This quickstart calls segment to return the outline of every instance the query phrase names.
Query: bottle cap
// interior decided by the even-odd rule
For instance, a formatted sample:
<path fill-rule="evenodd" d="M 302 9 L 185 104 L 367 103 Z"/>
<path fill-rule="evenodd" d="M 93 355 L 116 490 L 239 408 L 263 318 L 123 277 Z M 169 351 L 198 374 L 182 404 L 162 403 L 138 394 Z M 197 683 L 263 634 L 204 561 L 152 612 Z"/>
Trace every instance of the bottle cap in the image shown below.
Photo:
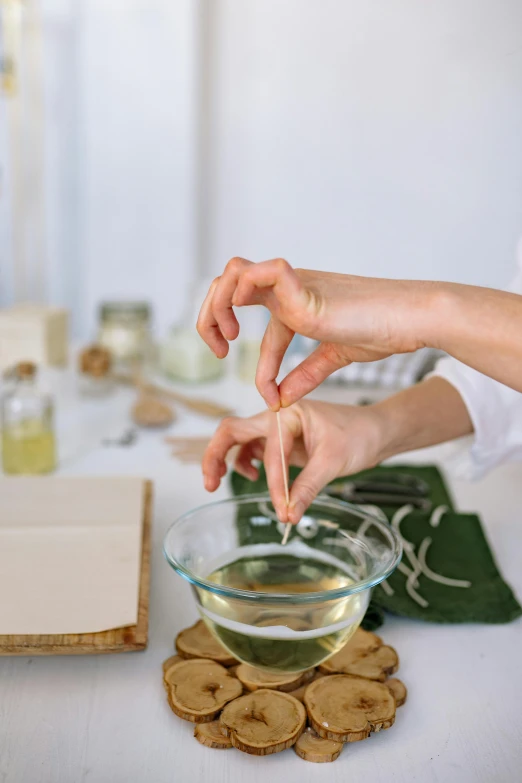
<path fill-rule="evenodd" d="M 3 375 L 4 380 L 20 380 L 33 378 L 36 374 L 37 368 L 33 362 L 25 361 L 24 362 L 20 362 L 6 370 Z"/>

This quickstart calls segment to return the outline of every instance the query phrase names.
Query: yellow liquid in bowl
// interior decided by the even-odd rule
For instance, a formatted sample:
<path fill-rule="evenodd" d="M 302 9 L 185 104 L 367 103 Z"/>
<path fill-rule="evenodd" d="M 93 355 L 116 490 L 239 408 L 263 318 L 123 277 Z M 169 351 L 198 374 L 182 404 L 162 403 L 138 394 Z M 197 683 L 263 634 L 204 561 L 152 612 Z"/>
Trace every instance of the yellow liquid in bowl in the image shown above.
<path fill-rule="evenodd" d="M 278 546 L 269 546 L 266 553 L 255 556 L 240 557 L 214 570 L 207 579 L 217 584 L 255 592 L 296 594 L 296 603 L 273 604 L 232 599 L 203 590 L 198 590 L 202 616 L 216 637 L 235 657 L 253 666 L 275 672 L 298 672 L 315 666 L 341 649 L 359 625 L 367 606 L 369 591 L 326 602 L 299 603 L 299 595 L 347 587 L 354 583 L 343 564 L 333 558 L 315 559 L 312 549 L 309 556 L 294 556 L 284 553 L 270 553 L 271 549 L 281 550 Z"/>

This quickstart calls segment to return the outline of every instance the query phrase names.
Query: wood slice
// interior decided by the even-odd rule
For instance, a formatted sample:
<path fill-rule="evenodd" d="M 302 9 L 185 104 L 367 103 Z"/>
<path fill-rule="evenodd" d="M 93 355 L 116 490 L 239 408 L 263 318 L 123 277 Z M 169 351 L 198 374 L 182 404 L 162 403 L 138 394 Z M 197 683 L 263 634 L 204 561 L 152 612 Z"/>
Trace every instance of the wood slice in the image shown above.
<path fill-rule="evenodd" d="M 175 663 L 168 668 L 164 678 L 167 689 L 169 705 L 176 715 L 185 720 L 196 723 L 213 721 L 226 703 L 240 696 L 243 690 L 240 681 L 229 675 L 228 671 L 218 663 L 205 659 L 190 659 Z"/>
<path fill-rule="evenodd" d="M 270 673 L 253 667 L 247 664 L 242 664 L 237 667 L 235 675 L 243 684 L 247 690 L 252 691 L 264 688 L 286 692 L 292 691 L 311 680 L 315 672 L 315 668 L 298 673 L 290 673 L 282 674 Z"/>
<path fill-rule="evenodd" d="M 366 679 L 347 675 L 332 675 L 315 681 L 307 687 L 304 697 L 304 703 L 307 710 L 311 726 L 320 737 L 341 742 L 353 742 L 367 738 L 370 733 L 391 727 L 394 723 L 396 707 L 395 699 L 390 690 L 384 684 Z"/>
<path fill-rule="evenodd" d="M 407 696 L 407 689 L 403 682 L 395 677 L 390 679 L 386 680 L 385 684 L 395 697 L 397 707 L 402 706 L 406 702 Z"/>
<path fill-rule="evenodd" d="M 199 658 L 205 658 L 213 660 L 225 666 L 237 664 L 238 662 L 213 636 L 203 621 L 199 620 L 192 627 L 182 630 L 175 639 L 175 645 L 177 653 L 184 659 Z"/>
<path fill-rule="evenodd" d="M 163 674 L 165 675 L 170 666 L 183 660 L 179 655 L 172 655 L 163 662 L 162 666 L 163 670 Z"/>
<path fill-rule="evenodd" d="M 233 746 L 242 751 L 254 755 L 263 756 L 279 752 L 294 745 L 306 726 L 306 711 L 302 704 L 287 693 L 266 689 L 260 689 L 232 701 L 224 708 L 220 718 L 221 729 L 230 739 Z"/>
<path fill-rule="evenodd" d="M 223 734 L 220 727 L 219 720 L 206 723 L 200 723 L 195 726 L 194 731 L 194 737 L 203 745 L 210 748 L 219 749 L 227 749 L 233 747 L 230 739 Z"/>
<path fill-rule="evenodd" d="M 399 658 L 394 648 L 384 645 L 380 637 L 359 627 L 355 633 L 343 648 L 336 654 L 318 666 L 319 670 L 326 674 L 338 673 L 349 674 L 377 681 L 384 682 L 388 675 L 395 673 L 399 666 Z"/>
<path fill-rule="evenodd" d="M 322 763 L 335 761 L 339 756 L 343 748 L 343 743 L 332 740 L 319 737 L 309 726 L 300 736 L 294 746 L 295 753 L 301 758 L 309 762 Z"/>
<path fill-rule="evenodd" d="M 306 682 L 296 689 L 288 692 L 295 698 L 304 703 L 304 694 L 310 683 L 327 675 L 317 671 L 316 670 L 313 676 L 308 682 Z"/>

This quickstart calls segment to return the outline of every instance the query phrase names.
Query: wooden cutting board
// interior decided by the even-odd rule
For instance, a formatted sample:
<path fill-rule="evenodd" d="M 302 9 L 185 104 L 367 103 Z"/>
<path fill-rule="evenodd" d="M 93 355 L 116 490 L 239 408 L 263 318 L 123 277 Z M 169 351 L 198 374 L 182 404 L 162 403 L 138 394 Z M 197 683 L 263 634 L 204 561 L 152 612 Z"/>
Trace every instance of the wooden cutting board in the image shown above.
<path fill-rule="evenodd" d="M 111 653 L 145 649 L 147 645 L 149 604 L 150 562 L 152 511 L 152 501 L 153 495 L 152 482 L 146 480 L 144 494 L 138 616 L 138 620 L 136 625 L 95 633 L 55 635 L 0 635 L 0 656 L 15 655 L 32 655 L 89 654 Z"/>

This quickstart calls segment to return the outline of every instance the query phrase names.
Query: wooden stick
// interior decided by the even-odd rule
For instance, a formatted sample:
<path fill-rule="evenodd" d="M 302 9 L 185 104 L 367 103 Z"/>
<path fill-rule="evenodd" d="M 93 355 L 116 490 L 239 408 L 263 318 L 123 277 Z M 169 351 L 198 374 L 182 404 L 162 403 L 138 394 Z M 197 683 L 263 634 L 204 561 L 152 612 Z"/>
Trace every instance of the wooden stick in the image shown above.
<path fill-rule="evenodd" d="M 283 474 L 283 479 L 285 494 L 285 501 L 288 509 L 290 503 L 287 470 L 284 453 L 283 441 L 280 414 L 279 409 L 276 413 L 280 448 L 282 470 Z M 282 546 L 285 546 L 288 540 L 292 525 L 287 522 L 282 540 Z"/>

